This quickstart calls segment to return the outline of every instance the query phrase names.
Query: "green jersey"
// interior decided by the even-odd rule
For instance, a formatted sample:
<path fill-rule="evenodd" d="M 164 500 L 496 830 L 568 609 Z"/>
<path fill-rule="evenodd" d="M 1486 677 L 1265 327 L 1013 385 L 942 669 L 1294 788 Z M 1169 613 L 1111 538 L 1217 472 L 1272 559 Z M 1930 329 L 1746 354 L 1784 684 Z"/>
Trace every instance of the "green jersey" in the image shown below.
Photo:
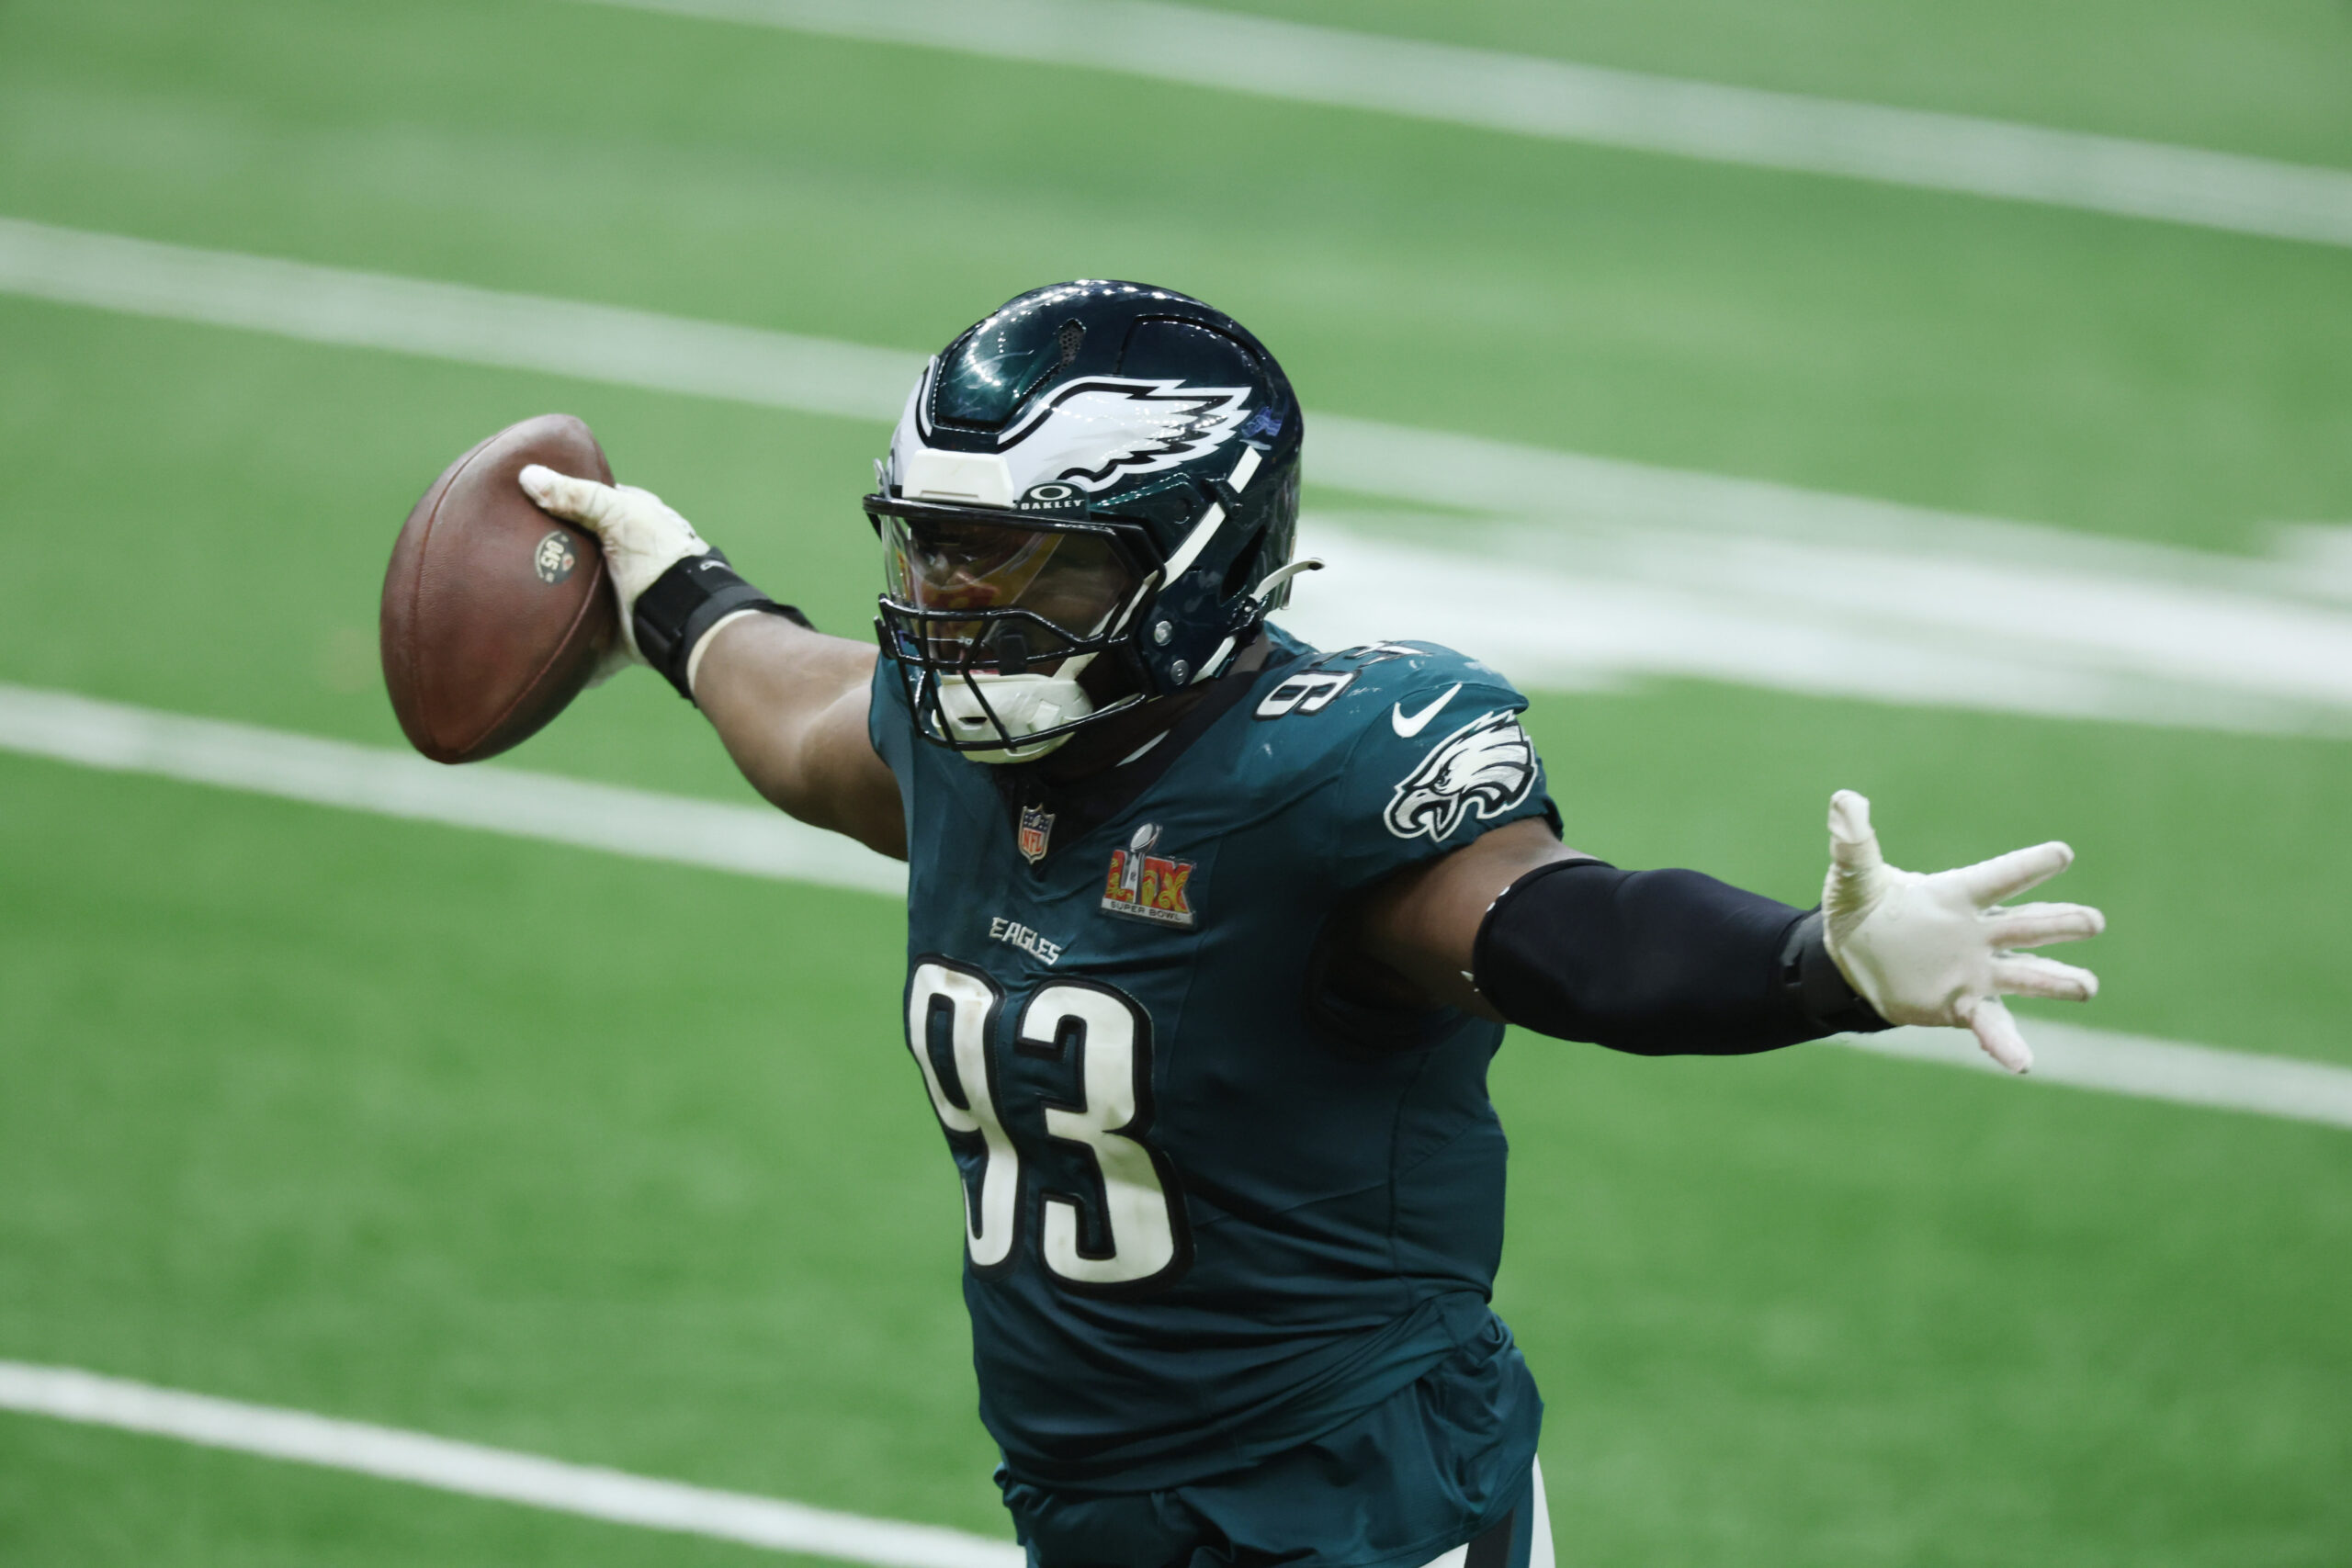
<path fill-rule="evenodd" d="M 1078 788 L 1048 788 L 1031 768 L 985 766 L 918 739 L 899 672 L 886 656 L 873 683 L 871 737 L 901 787 L 910 853 L 907 1039 L 964 1184 L 966 1284 L 984 1419 L 1018 1482 L 1132 1493 L 1229 1472 L 1343 1426 L 1466 1351 L 1486 1370 L 1487 1465 L 1523 1477 L 1540 1406 L 1487 1298 L 1500 1252 L 1507 1145 L 1484 1081 L 1502 1028 L 1448 1009 L 1409 1018 L 1358 1005 L 1324 985 L 1325 936 L 1374 883 L 1512 820 L 1551 812 L 1541 765 L 1516 718 L 1526 700 L 1492 669 L 1435 646 L 1383 643 L 1325 655 L 1275 631 L 1264 668 L 1226 678 L 1163 739 Z"/>

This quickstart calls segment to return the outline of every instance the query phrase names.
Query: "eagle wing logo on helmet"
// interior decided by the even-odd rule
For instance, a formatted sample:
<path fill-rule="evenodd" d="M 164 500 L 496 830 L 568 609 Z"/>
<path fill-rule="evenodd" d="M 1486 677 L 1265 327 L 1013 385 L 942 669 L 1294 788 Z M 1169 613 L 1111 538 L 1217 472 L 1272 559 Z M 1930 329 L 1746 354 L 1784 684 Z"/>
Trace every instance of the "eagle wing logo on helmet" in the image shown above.
<path fill-rule="evenodd" d="M 1432 840 L 1443 840 L 1474 811 L 1482 820 L 1510 810 L 1526 800 L 1539 771 L 1533 749 L 1512 711 L 1505 710 L 1486 714 L 1446 737 L 1396 788 L 1383 820 L 1391 832 L 1401 839 L 1426 833 Z"/>
<path fill-rule="evenodd" d="M 1024 495 L 1039 484 L 1065 485 L 1092 494 L 1141 476 L 1167 470 L 1214 451 L 1230 440 L 1248 415 L 1248 388 L 1190 387 L 1182 381 L 1093 378 L 1071 382 L 1003 435 L 999 442 L 1012 472 L 1013 494 Z"/>

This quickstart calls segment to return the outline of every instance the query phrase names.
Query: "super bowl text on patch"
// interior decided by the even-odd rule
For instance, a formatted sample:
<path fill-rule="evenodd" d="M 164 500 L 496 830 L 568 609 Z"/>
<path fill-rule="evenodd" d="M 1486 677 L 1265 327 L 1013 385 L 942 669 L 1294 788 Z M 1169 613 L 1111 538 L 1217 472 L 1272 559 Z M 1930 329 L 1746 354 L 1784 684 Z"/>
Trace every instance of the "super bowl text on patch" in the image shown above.
<path fill-rule="evenodd" d="M 1148 824 L 1136 829 L 1127 848 L 1112 852 L 1102 908 L 1106 911 L 1188 929 L 1196 923 L 1189 900 L 1189 883 L 1196 863 L 1154 855 L 1149 852 L 1159 836 L 1159 826 Z"/>
<path fill-rule="evenodd" d="M 1046 939 L 1034 929 L 1002 917 L 992 917 L 989 925 L 989 938 L 1022 949 L 1049 966 L 1057 964 L 1063 950 L 1063 944 Z"/>

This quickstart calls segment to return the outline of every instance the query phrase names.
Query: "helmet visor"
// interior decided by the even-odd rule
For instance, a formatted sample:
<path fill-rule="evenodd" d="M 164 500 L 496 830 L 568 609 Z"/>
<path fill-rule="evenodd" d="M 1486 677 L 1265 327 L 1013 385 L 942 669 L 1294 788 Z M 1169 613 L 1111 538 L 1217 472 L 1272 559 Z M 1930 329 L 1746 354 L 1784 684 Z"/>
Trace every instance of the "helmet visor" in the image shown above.
<path fill-rule="evenodd" d="M 1132 597 L 1142 580 L 1124 550 L 1106 533 L 1042 528 L 1018 522 L 996 522 L 962 514 L 911 516 L 876 514 L 883 544 L 888 597 L 906 612 L 914 635 L 925 661 L 956 668 L 1024 671 L 1039 660 L 1059 660 L 1102 634 Z"/>

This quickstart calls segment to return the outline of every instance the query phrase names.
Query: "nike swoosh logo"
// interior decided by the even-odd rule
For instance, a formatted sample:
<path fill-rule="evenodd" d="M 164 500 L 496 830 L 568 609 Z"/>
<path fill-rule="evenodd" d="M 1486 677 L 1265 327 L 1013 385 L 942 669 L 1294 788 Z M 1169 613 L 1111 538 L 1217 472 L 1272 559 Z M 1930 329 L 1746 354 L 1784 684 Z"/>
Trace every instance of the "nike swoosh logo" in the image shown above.
<path fill-rule="evenodd" d="M 1458 682 L 1417 714 L 1407 716 L 1400 704 L 1395 705 L 1392 712 L 1392 725 L 1396 736 L 1408 739 L 1417 736 L 1463 687 Z"/>

